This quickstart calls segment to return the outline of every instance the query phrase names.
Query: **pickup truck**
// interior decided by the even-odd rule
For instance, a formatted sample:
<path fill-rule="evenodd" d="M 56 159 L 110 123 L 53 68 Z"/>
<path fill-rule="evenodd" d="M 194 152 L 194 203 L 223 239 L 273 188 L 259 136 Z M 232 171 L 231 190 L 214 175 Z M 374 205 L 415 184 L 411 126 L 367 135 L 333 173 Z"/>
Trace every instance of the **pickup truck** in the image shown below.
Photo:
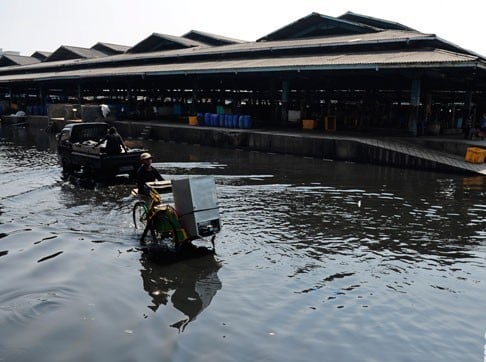
<path fill-rule="evenodd" d="M 134 178 L 136 171 L 140 164 L 139 159 L 141 154 L 148 151 L 141 149 L 127 149 L 127 153 L 122 149 L 120 154 L 113 155 L 109 155 L 104 152 L 104 143 L 96 145 L 106 134 L 109 127 L 107 123 L 101 122 L 82 122 L 80 123 L 72 123 L 65 126 L 57 136 L 57 148 L 58 158 L 64 172 L 69 173 L 73 173 L 77 171 L 82 171 L 84 175 L 97 179 L 104 180 L 109 179 L 122 174 L 127 174 L 132 179 Z"/>

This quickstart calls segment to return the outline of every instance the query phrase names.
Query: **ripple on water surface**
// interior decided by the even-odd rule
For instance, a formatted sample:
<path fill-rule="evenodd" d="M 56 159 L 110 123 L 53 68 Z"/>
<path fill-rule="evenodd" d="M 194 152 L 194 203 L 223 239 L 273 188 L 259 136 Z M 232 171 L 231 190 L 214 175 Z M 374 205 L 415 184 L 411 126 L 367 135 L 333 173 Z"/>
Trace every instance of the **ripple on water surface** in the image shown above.
<path fill-rule="evenodd" d="M 481 303 L 485 294 L 485 219 L 484 186 L 462 177 L 242 151 L 222 150 L 171 143 L 147 142 L 147 146 L 156 157 L 156 165 L 168 179 L 190 175 L 215 174 L 223 229 L 216 239 L 217 255 L 211 259 L 166 266 L 150 261 L 137 247 L 139 234 L 132 229 L 130 183 L 87 189 L 63 178 L 49 142 L 37 146 L 29 130 L 20 130 L 18 136 L 0 141 L 0 271 L 3 280 L 0 289 L 0 359 L 15 360 L 116 360 L 122 355 L 127 360 L 233 360 L 312 361 L 324 359 L 352 361 L 465 361 L 481 359 L 485 321 Z"/>

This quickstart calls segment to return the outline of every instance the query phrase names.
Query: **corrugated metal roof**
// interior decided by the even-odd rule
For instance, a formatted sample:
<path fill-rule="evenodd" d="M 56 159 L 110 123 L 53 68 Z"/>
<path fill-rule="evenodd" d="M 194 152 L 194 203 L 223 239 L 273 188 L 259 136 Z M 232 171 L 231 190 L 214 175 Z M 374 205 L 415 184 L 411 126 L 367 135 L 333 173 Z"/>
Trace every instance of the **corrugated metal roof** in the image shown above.
<path fill-rule="evenodd" d="M 251 42 L 214 47 L 195 47 L 187 49 L 183 49 L 153 52 L 148 53 L 122 54 L 93 59 L 80 60 L 80 59 L 52 62 L 50 64 L 42 63 L 32 66 L 23 67 L 22 71 L 37 70 L 54 66 L 67 66 L 77 64 L 84 64 L 87 66 L 94 64 L 100 65 L 106 63 L 111 65 L 116 62 L 129 61 L 144 59 L 161 59 L 175 57 L 184 58 L 182 57 L 204 56 L 245 53 L 252 53 L 257 55 L 257 52 L 266 51 L 292 49 L 307 49 L 327 47 L 338 47 L 344 45 L 355 45 L 360 46 L 368 44 L 374 44 L 400 42 L 404 42 L 416 40 L 426 40 L 435 39 L 435 35 L 429 35 L 418 32 L 414 32 L 395 30 L 387 30 L 380 32 L 367 34 L 323 37 L 317 38 L 288 40 L 282 41 Z"/>
<path fill-rule="evenodd" d="M 36 51 L 30 56 L 33 57 L 37 57 L 33 55 L 38 55 L 44 58 L 46 58 L 52 54 L 52 52 L 44 51 Z"/>
<path fill-rule="evenodd" d="M 145 56 L 153 55 L 162 57 L 167 56 L 179 56 L 194 55 L 235 53 L 240 52 L 254 52 L 264 50 L 298 49 L 348 45 L 356 45 L 375 44 L 387 42 L 414 40 L 426 38 L 429 39 L 436 37 L 434 35 L 422 34 L 424 33 L 396 30 L 387 30 L 381 32 L 375 33 L 332 36 L 300 39 L 276 41 L 256 42 L 252 42 L 228 45 L 217 47 L 194 48 L 160 53 L 146 53 Z"/>
<path fill-rule="evenodd" d="M 234 73 L 272 71 L 291 71 L 357 69 L 391 69 L 405 66 L 409 68 L 469 66 L 476 66 L 481 65 L 486 70 L 486 64 L 476 57 L 439 50 L 429 50 L 425 51 L 408 51 L 392 52 L 326 55 L 318 56 L 256 59 L 184 63 L 136 66 L 84 69 L 72 71 L 10 75 L 0 76 L 0 83 L 23 81 L 38 81 L 54 79 L 73 79 L 105 77 L 144 76 L 148 77 L 153 76 L 195 74 Z"/>
<path fill-rule="evenodd" d="M 392 29 L 401 30 L 416 31 L 409 27 L 403 25 L 397 22 L 394 22 L 383 19 L 377 18 L 356 13 L 349 11 L 337 18 L 341 19 L 359 23 L 364 24 L 382 29 Z"/>
<path fill-rule="evenodd" d="M 66 46 L 64 45 L 60 47 L 47 58 L 46 57 L 45 63 L 60 60 L 59 58 L 69 59 L 78 58 L 86 58 L 84 59 L 105 57 L 107 55 L 95 49 L 93 49 L 74 46 Z"/>
<path fill-rule="evenodd" d="M 145 53 L 150 52 L 156 50 L 162 50 L 188 48 L 201 46 L 205 46 L 207 45 L 202 43 L 186 38 L 166 34 L 154 33 L 148 37 L 143 40 L 127 50 L 127 53 Z"/>
<path fill-rule="evenodd" d="M 38 59 L 33 57 L 25 56 L 10 54 L 7 53 L 0 56 L 0 59 L 2 59 L 0 63 L 6 64 L 27 65 L 39 63 L 41 61 Z"/>
<path fill-rule="evenodd" d="M 74 46 L 62 46 L 63 48 L 68 50 L 84 58 L 96 58 L 105 56 L 105 54 L 101 52 L 94 49 L 80 47 Z"/>
<path fill-rule="evenodd" d="M 257 40 L 257 42 L 263 41 L 284 40 L 299 38 L 306 38 L 310 36 L 321 36 L 330 35 L 338 33 L 355 33 L 353 34 L 370 33 L 382 30 L 365 24 L 357 23 L 343 19 L 332 17 L 314 12 L 289 24 Z"/>
<path fill-rule="evenodd" d="M 194 30 L 192 30 L 181 36 L 184 38 L 190 39 L 206 44 L 215 46 L 222 45 L 232 44 L 245 43 L 246 41 L 241 40 L 227 37 L 215 34 Z"/>
<path fill-rule="evenodd" d="M 126 51 L 130 48 L 130 46 L 101 42 L 99 42 L 94 45 L 91 48 L 102 52 L 108 55 L 124 53 Z"/>
<path fill-rule="evenodd" d="M 383 20 L 349 12 L 338 18 L 313 13 L 290 24 L 282 29 L 292 29 L 306 32 L 310 26 L 319 27 L 323 21 L 344 26 L 352 25 L 366 32 L 357 34 L 345 35 L 341 34 L 299 39 L 257 42 L 247 42 L 217 46 L 208 46 L 187 38 L 155 33 L 128 50 L 140 49 L 142 53 L 127 53 L 108 56 L 93 49 L 64 46 L 56 51 L 64 50 L 57 58 L 54 53 L 42 63 L 14 66 L 6 66 L 0 69 L 0 74 L 10 72 L 52 72 L 54 68 L 93 67 L 112 67 L 116 66 L 125 67 L 131 62 L 169 63 L 174 61 L 189 62 L 196 57 L 200 60 L 223 59 L 227 56 L 233 58 L 262 58 L 290 56 L 298 57 L 301 53 L 316 55 L 332 52 L 349 53 L 363 51 L 368 47 L 373 47 L 375 52 L 382 45 L 389 49 L 410 49 L 409 44 L 413 43 L 424 46 L 477 56 L 484 60 L 486 58 L 439 38 L 433 34 L 424 34 L 398 24 Z M 396 28 L 409 30 L 383 30 L 373 27 L 375 23 L 383 27 Z M 207 33 L 196 32 L 201 35 L 224 38 Z M 354 23 L 347 18 L 360 21 Z M 148 48 L 157 51 L 146 52 Z M 145 48 L 143 42 L 148 42 Z"/>

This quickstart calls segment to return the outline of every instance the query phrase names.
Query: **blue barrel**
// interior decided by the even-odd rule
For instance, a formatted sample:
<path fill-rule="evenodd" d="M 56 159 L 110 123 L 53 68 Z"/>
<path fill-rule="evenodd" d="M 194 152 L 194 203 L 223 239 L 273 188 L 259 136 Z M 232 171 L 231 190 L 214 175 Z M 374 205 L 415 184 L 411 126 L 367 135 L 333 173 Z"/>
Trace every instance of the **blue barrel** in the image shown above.
<path fill-rule="evenodd" d="M 238 121 L 238 128 L 245 128 L 243 127 L 244 123 L 244 115 L 240 115 Z"/>
<path fill-rule="evenodd" d="M 219 118 L 218 114 L 211 114 L 211 126 L 214 127 L 218 126 L 218 118 Z"/>
<path fill-rule="evenodd" d="M 251 128 L 252 124 L 251 116 L 247 115 L 243 115 L 239 117 L 239 128 L 241 128 L 246 129 Z"/>
<path fill-rule="evenodd" d="M 116 117 L 120 117 L 121 115 L 121 110 L 122 106 L 119 104 L 114 104 L 113 106 L 114 110 L 113 108 L 112 113 L 113 111 Z"/>
<path fill-rule="evenodd" d="M 204 114 L 202 113 L 198 113 L 196 114 L 198 125 L 200 126 L 204 125 Z"/>
<path fill-rule="evenodd" d="M 209 126 L 211 121 L 211 114 L 209 113 L 205 113 L 204 116 L 204 121 L 203 125 L 205 126 Z"/>
<path fill-rule="evenodd" d="M 456 118 L 455 127 L 455 128 L 459 129 L 462 128 L 463 119 L 462 118 L 458 118 L 457 120 Z"/>
<path fill-rule="evenodd" d="M 252 119 L 250 115 L 248 115 L 247 118 L 246 124 L 247 128 L 252 128 Z"/>
<path fill-rule="evenodd" d="M 232 118 L 232 126 L 230 127 L 234 128 L 238 128 L 239 126 L 239 115 L 233 115 Z"/>
<path fill-rule="evenodd" d="M 224 123 L 225 115 L 223 114 L 219 114 L 218 117 L 218 126 L 220 127 L 224 127 Z"/>
<path fill-rule="evenodd" d="M 182 108 L 181 104 L 177 103 L 176 102 L 173 106 L 173 114 L 177 116 L 181 116 L 182 114 Z"/>

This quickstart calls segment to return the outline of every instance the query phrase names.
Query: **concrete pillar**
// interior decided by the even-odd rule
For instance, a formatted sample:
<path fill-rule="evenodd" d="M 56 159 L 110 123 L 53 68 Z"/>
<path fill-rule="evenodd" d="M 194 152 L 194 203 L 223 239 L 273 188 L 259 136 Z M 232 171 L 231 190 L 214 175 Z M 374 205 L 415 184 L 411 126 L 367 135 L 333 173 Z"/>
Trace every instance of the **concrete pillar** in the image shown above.
<path fill-rule="evenodd" d="M 417 135 L 417 126 L 419 115 L 420 100 L 421 88 L 421 83 L 420 79 L 413 79 L 411 86 L 410 109 L 408 128 L 409 133 L 415 136 Z"/>
<path fill-rule="evenodd" d="M 199 97 L 198 92 L 198 83 L 195 79 L 193 82 L 191 100 L 191 104 L 189 112 L 191 114 L 188 114 L 192 116 L 196 115 L 197 111 L 197 105 Z"/>
<path fill-rule="evenodd" d="M 81 104 L 82 102 L 81 86 L 81 85 L 79 82 L 77 85 L 77 92 L 78 104 Z"/>
<path fill-rule="evenodd" d="M 281 114 L 280 116 L 280 111 L 278 95 L 278 90 L 276 86 L 275 79 L 271 78 L 269 85 L 269 92 L 270 92 L 269 96 L 272 109 L 272 118 L 271 122 L 275 124 L 278 124 Z"/>
<path fill-rule="evenodd" d="M 302 119 L 307 119 L 311 116 L 306 113 L 308 113 L 307 111 L 308 99 L 309 101 L 308 91 L 305 89 L 300 92 L 299 93 L 300 97 L 299 101 L 301 116 Z"/>
<path fill-rule="evenodd" d="M 474 122 L 474 113 L 472 99 L 472 92 L 470 89 L 466 91 L 464 100 L 463 123 L 464 136 L 467 140 L 468 139 L 470 138 L 473 130 Z"/>
<path fill-rule="evenodd" d="M 289 81 L 287 80 L 283 80 L 282 83 L 282 98 L 281 100 L 282 104 L 281 113 L 282 111 L 281 118 L 281 122 L 284 123 L 288 122 L 288 110 L 289 104 L 288 106 L 290 95 L 290 88 Z"/>
<path fill-rule="evenodd" d="M 42 110 L 40 115 L 44 115 L 45 109 L 46 101 L 44 98 L 43 86 L 39 86 L 38 91 L 39 103 L 38 105 L 42 107 Z"/>
<path fill-rule="evenodd" d="M 472 92 L 471 90 L 467 90 L 465 94 L 464 104 L 465 114 L 465 119 L 469 118 L 469 117 L 473 115 L 471 114 L 472 108 Z"/>

